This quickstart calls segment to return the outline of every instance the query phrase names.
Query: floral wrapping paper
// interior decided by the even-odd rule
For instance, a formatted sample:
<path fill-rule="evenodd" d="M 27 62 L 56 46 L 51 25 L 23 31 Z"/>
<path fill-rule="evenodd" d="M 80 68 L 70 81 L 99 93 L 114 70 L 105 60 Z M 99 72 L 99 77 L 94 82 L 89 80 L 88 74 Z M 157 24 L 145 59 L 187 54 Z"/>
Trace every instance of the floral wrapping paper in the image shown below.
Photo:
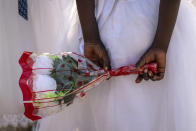
<path fill-rule="evenodd" d="M 94 64 L 83 56 L 73 52 L 67 52 L 55 54 L 46 53 L 42 53 L 38 54 L 30 52 L 24 52 L 20 58 L 19 63 L 23 70 L 23 72 L 19 81 L 19 84 L 23 94 L 23 101 L 25 109 L 25 116 L 32 120 L 37 120 L 47 116 L 61 111 L 65 108 L 73 103 L 75 98 L 79 98 L 85 96 L 87 91 L 95 87 L 102 82 L 110 77 L 115 76 L 127 75 L 134 74 L 138 74 L 142 73 L 143 69 L 147 68 L 154 73 L 158 72 L 156 63 L 150 64 L 136 70 L 135 65 L 126 66 L 115 69 L 109 71 L 105 71 L 101 68 Z"/>

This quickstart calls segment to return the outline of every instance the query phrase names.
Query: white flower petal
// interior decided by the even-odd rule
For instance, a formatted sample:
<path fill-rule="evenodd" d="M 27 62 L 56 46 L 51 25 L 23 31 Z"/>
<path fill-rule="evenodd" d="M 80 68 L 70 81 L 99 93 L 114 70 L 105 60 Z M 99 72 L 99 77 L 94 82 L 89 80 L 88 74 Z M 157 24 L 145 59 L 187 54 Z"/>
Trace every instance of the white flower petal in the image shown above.
<path fill-rule="evenodd" d="M 44 55 L 41 55 L 37 57 L 35 62 L 33 66 L 33 70 L 34 68 L 33 72 L 36 74 L 45 74 L 49 75 L 51 70 L 52 70 L 53 66 L 53 62 L 49 57 Z"/>
<path fill-rule="evenodd" d="M 56 90 L 57 86 L 56 82 L 53 78 L 48 75 L 35 75 L 33 83 L 33 90 L 35 91 L 39 91 L 52 90 Z"/>

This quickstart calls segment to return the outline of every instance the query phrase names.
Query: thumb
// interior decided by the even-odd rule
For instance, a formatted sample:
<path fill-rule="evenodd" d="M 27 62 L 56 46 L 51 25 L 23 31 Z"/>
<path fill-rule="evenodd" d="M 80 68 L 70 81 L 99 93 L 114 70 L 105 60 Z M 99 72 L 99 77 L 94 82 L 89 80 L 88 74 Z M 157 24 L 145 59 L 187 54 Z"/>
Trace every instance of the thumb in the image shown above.
<path fill-rule="evenodd" d="M 145 63 L 145 59 L 146 58 L 142 57 L 140 59 L 136 64 L 136 68 L 138 68 L 144 66 L 146 62 Z"/>
<path fill-rule="evenodd" d="M 111 67 L 109 58 L 105 57 L 104 59 L 103 57 L 103 67 L 105 71 L 111 70 Z"/>

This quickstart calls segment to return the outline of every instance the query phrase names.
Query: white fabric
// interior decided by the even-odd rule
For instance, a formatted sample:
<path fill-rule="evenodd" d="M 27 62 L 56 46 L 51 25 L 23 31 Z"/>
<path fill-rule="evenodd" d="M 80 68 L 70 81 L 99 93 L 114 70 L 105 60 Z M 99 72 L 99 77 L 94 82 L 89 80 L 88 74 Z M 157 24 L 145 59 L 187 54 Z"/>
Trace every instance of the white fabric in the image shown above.
<path fill-rule="evenodd" d="M 32 121 L 28 119 L 22 114 L 3 114 L 5 115 L 1 115 L 0 122 L 0 128 L 4 127 L 5 128 L 9 126 L 16 127 L 26 127 L 30 125 L 31 123 L 32 125 Z"/>
<path fill-rule="evenodd" d="M 19 124 L 24 126 L 28 124 L 28 120 L 24 119 L 23 112 L 24 110 L 22 100 L 22 94 L 19 88 L 18 84 L 18 80 L 20 76 L 21 72 L 21 69 L 18 63 L 18 59 L 19 59 L 21 54 L 24 50 L 35 51 L 35 45 L 32 43 L 35 43 L 34 38 L 34 36 L 32 32 L 31 23 L 26 21 L 20 16 L 18 14 L 17 0 L 0 0 L 0 127 L 5 126 L 5 127 L 9 125 L 16 126 Z"/>
<path fill-rule="evenodd" d="M 65 6 L 70 8 L 66 8 L 60 7 L 68 4 L 68 1 L 71 5 L 73 2 L 69 0 L 65 1 L 45 0 L 28 0 L 29 10 L 29 20 L 27 21 L 18 15 L 18 0 L 0 0 L 0 64 L 0 127 L 5 127 L 9 125 L 15 126 L 20 125 L 28 125 L 29 121 L 23 118 L 24 107 L 22 101 L 22 94 L 19 87 L 18 83 L 21 73 L 21 69 L 18 63 L 18 61 L 23 51 L 49 52 L 57 52 L 64 51 L 65 41 L 71 41 L 73 44 L 66 48 L 68 52 L 68 50 L 78 51 L 75 49 L 74 42 L 78 44 L 78 39 L 74 39 L 76 38 L 71 36 L 78 33 L 75 31 L 78 27 L 78 24 L 73 22 L 73 17 L 76 16 L 76 6 Z M 67 15 L 66 22 L 71 23 L 65 25 L 64 21 L 65 17 L 62 15 Z M 71 13 L 70 14 L 71 10 L 75 11 L 75 13 Z M 72 27 L 72 30 L 67 30 Z M 33 12 L 31 16 L 31 11 Z M 75 18 L 75 22 L 77 22 Z M 12 120 L 10 119 L 12 116 Z"/>
<path fill-rule="evenodd" d="M 78 23 L 77 12 L 75 2 L 74 0 L 29 0 L 28 3 L 29 4 L 30 20 L 32 22 L 32 26 L 33 26 L 36 43 L 37 51 L 40 52 L 53 52 L 68 51 L 72 50 L 77 51 L 79 50 L 79 46 L 75 45 L 78 44 L 78 39 L 74 39 L 78 36 Z M 69 44 L 66 43 L 71 43 Z"/>
<path fill-rule="evenodd" d="M 89 92 L 85 99 L 76 101 L 72 106 L 68 107 L 65 111 L 39 121 L 39 127 L 35 130 L 42 131 L 74 131 L 148 131 L 196 131 L 196 105 L 194 101 L 196 98 L 196 86 L 195 82 L 196 78 L 196 59 L 194 59 L 196 48 L 195 35 L 196 37 L 196 11 L 193 5 L 184 0 L 181 5 L 179 14 L 175 29 L 172 38 L 167 56 L 167 70 L 165 79 L 159 82 L 145 82 L 136 85 L 134 81 L 136 76 L 130 76 L 113 78 L 105 82 L 95 89 Z M 19 57 L 23 50 L 35 50 L 40 52 L 79 51 L 79 46 L 82 52 L 83 45 L 78 43 L 83 43 L 82 36 L 76 9 L 75 1 L 71 0 L 29 0 L 30 16 L 29 22 L 25 22 L 21 17 L 17 15 L 17 3 L 10 0 L 2 0 L 0 3 L 0 30 L 0 57 L 2 61 L 0 65 L 0 69 L 1 73 L 0 78 L 0 109 L 2 114 L 22 112 L 21 104 L 15 104 L 21 101 L 21 94 L 18 89 L 17 82 L 20 73 L 19 66 L 15 66 Z M 111 59 L 112 67 L 117 67 L 130 64 L 134 64 L 150 45 L 155 34 L 157 23 L 159 4 L 159 0 L 96 0 L 96 15 L 100 30 L 102 40 L 109 52 Z M 11 39 L 7 38 L 11 35 Z"/>
<path fill-rule="evenodd" d="M 85 100 L 76 103 L 63 112 L 44 119 L 39 122 L 40 126 L 37 130 L 42 131 L 51 130 L 61 131 L 65 130 L 94 131 L 178 131 L 196 131 L 196 105 L 194 101 L 196 98 L 196 91 L 195 86 L 196 72 L 195 67 L 196 63 L 195 56 L 196 44 L 195 40 L 196 32 L 196 17 L 195 19 L 196 11 L 192 4 L 188 3 L 187 1 L 183 1 L 181 5 L 178 18 L 169 49 L 167 57 L 167 69 L 165 79 L 159 82 L 144 82 L 141 84 L 135 84 L 134 80 L 136 76 L 129 76 L 110 79 L 89 93 Z M 159 0 L 98 0 L 96 4 L 96 15 L 100 30 L 102 40 L 109 52 L 111 59 L 112 67 L 117 67 L 130 64 L 134 64 L 150 45 L 156 32 L 159 4 Z M 78 37 L 81 43 L 81 52 L 83 52 L 81 29 Z M 67 22 L 67 17 L 64 17 L 64 22 Z M 62 7 L 66 9 L 68 5 Z M 66 45 L 70 45 L 66 42 L 65 40 Z"/>

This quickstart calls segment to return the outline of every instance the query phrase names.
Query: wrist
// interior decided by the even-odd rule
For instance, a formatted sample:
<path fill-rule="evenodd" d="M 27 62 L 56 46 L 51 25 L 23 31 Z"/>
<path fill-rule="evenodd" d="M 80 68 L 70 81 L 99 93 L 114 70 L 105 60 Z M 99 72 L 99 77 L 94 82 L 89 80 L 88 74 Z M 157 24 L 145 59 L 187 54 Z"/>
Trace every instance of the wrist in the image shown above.
<path fill-rule="evenodd" d="M 155 39 L 152 44 L 151 47 L 152 48 L 158 49 L 164 51 L 166 53 L 168 49 L 169 43 L 171 42 L 164 40 Z"/>
<path fill-rule="evenodd" d="M 101 40 L 99 36 L 95 36 L 87 37 L 83 36 L 84 40 L 84 43 L 89 44 L 87 43 L 92 44 L 96 44 L 101 43 Z"/>
<path fill-rule="evenodd" d="M 87 45 L 103 45 L 101 40 L 95 40 L 91 41 L 84 41 L 84 44 Z"/>
<path fill-rule="evenodd" d="M 164 46 L 163 46 L 160 44 L 161 45 L 157 44 L 152 44 L 151 48 L 153 49 L 157 49 L 162 51 L 166 53 L 168 48 Z"/>

